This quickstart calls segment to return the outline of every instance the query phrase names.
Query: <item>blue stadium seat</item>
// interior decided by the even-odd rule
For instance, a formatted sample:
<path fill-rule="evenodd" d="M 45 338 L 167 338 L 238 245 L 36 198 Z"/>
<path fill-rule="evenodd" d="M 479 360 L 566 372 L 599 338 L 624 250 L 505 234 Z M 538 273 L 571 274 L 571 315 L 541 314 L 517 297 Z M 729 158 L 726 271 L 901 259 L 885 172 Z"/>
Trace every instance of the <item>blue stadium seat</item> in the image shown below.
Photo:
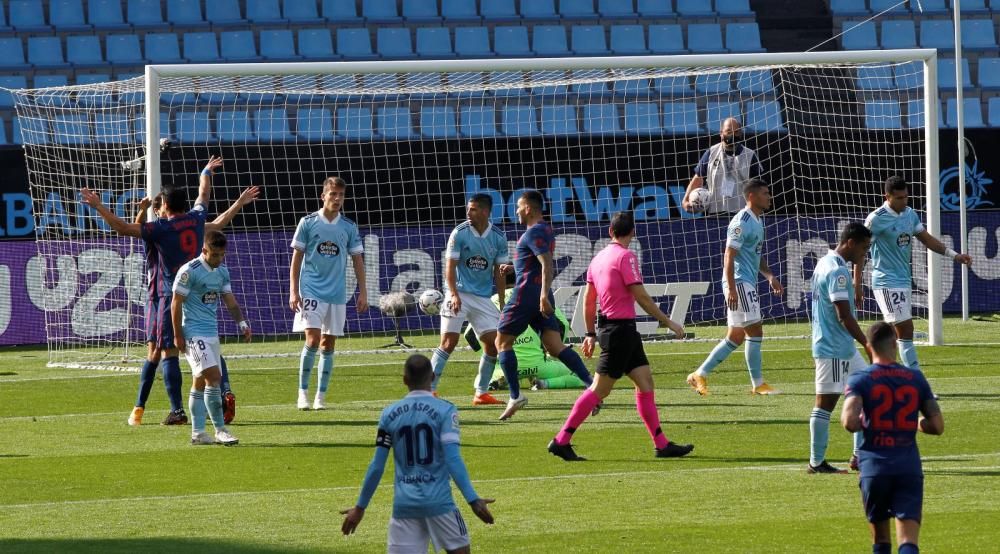
<path fill-rule="evenodd" d="M 843 48 L 847 50 L 855 50 L 878 49 L 875 26 L 873 22 L 843 21 L 841 27 L 842 34 L 841 39 Z"/>
<path fill-rule="evenodd" d="M 252 31 L 224 31 L 219 33 L 220 43 L 220 53 L 222 58 L 229 62 L 241 62 L 256 61 L 260 57 L 257 52 Z"/>
<path fill-rule="evenodd" d="M 413 116 L 408 107 L 385 107 L 379 109 L 377 115 L 377 125 L 379 136 L 388 140 L 408 140 L 416 137 L 413 128 Z"/>
<path fill-rule="evenodd" d="M 0 9 L 0 33 L 8 33 L 12 31 L 12 29 L 8 23 L 5 10 Z"/>
<path fill-rule="evenodd" d="M 715 7 L 720 16 L 724 18 L 741 18 L 754 17 L 755 15 L 749 4 L 748 0 L 715 0 Z"/>
<path fill-rule="evenodd" d="M 943 50 L 954 50 L 954 27 L 951 21 L 945 20 L 938 20 L 922 19 L 920 23 L 920 46 L 924 48 L 935 48 Z"/>
<path fill-rule="evenodd" d="M 899 106 L 899 102 L 892 100 L 884 100 L 886 101 L 868 102 L 865 103 L 865 127 L 872 129 L 901 129 L 903 126 L 903 120 L 900 115 Z"/>
<path fill-rule="evenodd" d="M 221 110 L 217 113 L 216 122 L 216 127 L 219 140 L 224 143 L 233 144 L 240 144 L 254 141 L 254 137 L 251 124 L 249 111 L 245 110 Z"/>
<path fill-rule="evenodd" d="M 282 4 L 282 18 L 294 24 L 302 24 L 323 23 L 323 18 L 319 15 L 316 2 L 311 0 L 307 1 L 284 0 Z"/>
<path fill-rule="evenodd" d="M 370 108 L 362 107 L 342 107 L 337 109 L 336 114 L 336 129 L 338 137 L 350 140 L 369 140 L 374 136 L 374 132 L 372 124 L 372 113 Z"/>
<path fill-rule="evenodd" d="M 543 104 L 540 113 L 541 130 L 543 135 L 558 136 L 574 135 L 579 133 L 579 129 L 576 108 L 575 106 L 559 104 Z"/>
<path fill-rule="evenodd" d="M 867 8 L 865 0 L 830 0 L 830 7 L 832 14 L 836 17 L 843 17 L 866 16 L 870 13 Z"/>
<path fill-rule="evenodd" d="M 4 52 L 4 56 L 0 61 L 0 69 L 5 70 L 23 70 L 31 67 L 25 60 L 24 49 L 20 36 L 13 37 L 0 37 L 0 51 Z"/>
<path fill-rule="evenodd" d="M 962 15 L 969 14 L 989 14 L 991 9 L 986 6 L 985 0 L 963 0 L 961 3 L 961 8 L 960 10 Z M 954 3 L 952 0 L 948 0 L 947 5 L 948 12 L 949 14 L 953 13 L 953 7 Z M 1000 6 L 995 1 L 991 3 L 993 12 L 1000 12 Z"/>
<path fill-rule="evenodd" d="M 488 96 L 488 92 L 482 90 L 486 85 L 485 77 L 483 73 L 479 72 L 453 72 L 448 74 L 448 83 L 450 87 L 471 88 L 475 90 L 454 90 L 448 93 L 449 97 L 463 99 L 481 99 Z"/>
<path fill-rule="evenodd" d="M 925 119 L 924 104 L 924 100 L 911 100 L 907 102 L 907 127 L 912 129 L 917 128 L 923 128 Z M 944 128 L 944 113 L 941 107 L 939 100 L 937 103 L 937 128 Z"/>
<path fill-rule="evenodd" d="M 160 138 L 176 137 L 172 129 L 170 115 L 166 110 L 161 110 L 159 114 L 159 132 Z M 145 116 L 144 112 L 139 112 L 135 121 L 135 138 L 138 143 L 145 144 L 146 132 Z M 207 124 L 207 113 L 204 118 Z"/>
<path fill-rule="evenodd" d="M 749 95 L 773 95 L 775 93 L 771 70 L 748 70 L 739 72 L 737 76 L 737 88 L 741 93 Z"/>
<path fill-rule="evenodd" d="M 456 116 L 454 106 L 439 106 L 422 106 L 419 115 L 419 123 L 422 137 L 436 139 L 455 138 L 457 135 Z"/>
<path fill-rule="evenodd" d="M 504 107 L 502 114 L 502 131 L 504 135 L 511 137 L 530 137 L 542 135 L 539 126 L 537 109 L 533 106 L 529 105 L 508 105 Z"/>
<path fill-rule="evenodd" d="M 77 93 L 76 103 L 80 106 L 90 108 L 102 108 L 110 105 L 117 100 L 117 95 L 108 93 L 107 91 L 87 90 L 82 90 Z M 86 85 L 104 83 L 112 81 L 110 74 L 77 74 L 76 79 L 76 85 Z"/>
<path fill-rule="evenodd" d="M 490 73 L 489 83 L 491 87 L 497 87 L 490 90 L 494 96 L 505 98 L 517 97 L 525 94 L 524 83 L 524 76 L 519 72 Z"/>
<path fill-rule="evenodd" d="M 320 76 L 319 83 L 320 89 L 328 91 L 339 91 L 327 95 L 328 99 L 337 102 L 349 102 L 356 101 L 359 97 L 360 87 L 353 75 L 347 74 L 333 74 Z"/>
<path fill-rule="evenodd" d="M 362 59 L 373 59 L 378 56 L 373 52 L 369 32 L 366 28 L 360 28 L 356 29 L 339 29 L 337 32 L 337 53 L 346 58 L 359 60 Z"/>
<path fill-rule="evenodd" d="M 602 20 L 621 19 L 637 19 L 638 15 L 634 9 L 634 2 L 631 0 L 598 0 L 598 12 Z"/>
<path fill-rule="evenodd" d="M 604 103 L 599 104 L 587 104 L 582 107 L 582 117 L 583 131 L 592 135 L 620 135 L 623 131 L 618 106 L 614 104 Z"/>
<path fill-rule="evenodd" d="M 401 27 L 397 28 L 387 27 L 378 28 L 376 37 L 378 52 L 383 59 L 402 59 L 415 58 L 416 55 L 413 48 L 411 35 L 409 27 Z"/>
<path fill-rule="evenodd" d="M 992 19 L 987 18 L 985 19 L 964 19 L 961 21 L 962 43 L 963 50 L 985 50 L 995 53 L 998 47 L 995 34 L 995 26 Z"/>
<path fill-rule="evenodd" d="M 112 80 L 110 74 L 78 74 L 76 77 L 76 84 L 81 85 L 97 84 L 111 82 Z"/>
<path fill-rule="evenodd" d="M 533 35 L 532 48 L 536 55 L 543 57 L 558 57 L 571 55 L 567 45 L 566 28 L 561 25 L 536 25 L 533 30 Z"/>
<path fill-rule="evenodd" d="M 14 144 L 8 139 L 6 128 L 6 119 L 0 119 L 0 145 L 6 146 Z"/>
<path fill-rule="evenodd" d="M 893 71 L 895 78 L 895 85 L 897 89 L 905 90 L 919 88 L 923 86 L 923 63 L 915 61 L 893 65 Z"/>
<path fill-rule="evenodd" d="M 695 79 L 695 89 L 701 93 L 711 95 L 720 95 L 732 92 L 730 73 L 726 72 L 720 73 L 710 73 L 697 75 Z"/>
<path fill-rule="evenodd" d="M 477 12 L 476 0 L 441 0 L 441 13 L 446 22 L 451 23 L 480 23 L 482 19 Z"/>
<path fill-rule="evenodd" d="M 626 134 L 643 136 L 658 135 L 662 133 L 662 120 L 659 107 L 656 103 L 648 102 L 631 102 L 624 105 L 624 129 Z"/>
<path fill-rule="evenodd" d="M 650 50 L 646 48 L 645 31 L 643 25 L 612 25 L 610 31 L 610 47 L 614 54 L 619 55 L 639 55 L 648 54 Z"/>
<path fill-rule="evenodd" d="M 184 57 L 193 62 L 216 62 L 221 61 L 219 53 L 216 35 L 212 32 L 195 32 L 193 33 L 184 33 L 183 38 L 183 47 Z"/>
<path fill-rule="evenodd" d="M 458 56 L 462 58 L 476 58 L 493 57 L 496 55 L 490 47 L 489 34 L 489 30 L 485 27 L 459 27 L 455 29 L 455 50 Z"/>
<path fill-rule="evenodd" d="M 450 32 L 447 27 L 418 27 L 416 33 L 416 54 L 422 58 L 455 58 L 455 53 L 452 47 Z"/>
<path fill-rule="evenodd" d="M 182 143 L 195 144 L 202 144 L 215 142 L 216 136 L 211 128 L 209 112 L 206 110 L 182 110 L 177 113 L 175 118 L 176 124 L 177 139 Z M 161 121 L 161 135 L 163 125 Z"/>
<path fill-rule="evenodd" d="M 735 102 L 708 102 L 706 112 L 706 119 L 705 124 L 710 133 L 720 131 L 722 122 L 729 118 L 734 118 L 738 120 L 742 123 L 743 120 L 739 103 Z"/>
<path fill-rule="evenodd" d="M 79 32 L 92 30 L 92 26 L 85 22 L 82 0 L 51 0 L 49 7 L 49 23 L 54 27 L 57 32 Z"/>
<path fill-rule="evenodd" d="M 712 7 L 712 3 L 705 0 L 676 0 L 676 6 L 677 12 L 680 17 L 695 18 L 714 17 L 718 14 Z"/>
<path fill-rule="evenodd" d="M 556 13 L 555 6 L 555 0 L 531 0 L 528 2 L 521 2 L 520 7 L 521 7 L 520 14 L 524 20 L 531 21 L 558 20 L 560 16 Z"/>
<path fill-rule="evenodd" d="M 67 66 L 63 53 L 62 45 L 59 37 L 51 36 L 28 36 L 28 61 L 37 68 L 61 68 Z"/>
<path fill-rule="evenodd" d="M 293 31 L 286 29 L 278 30 L 264 30 L 260 31 L 260 54 L 265 60 L 272 61 L 294 61 L 301 60 L 302 56 L 298 55 L 295 50 Z M 327 39 L 329 39 L 329 34 L 327 31 Z"/>
<path fill-rule="evenodd" d="M 88 0 L 88 21 L 97 31 L 109 31 L 130 30 L 132 26 L 124 21 L 121 0 Z"/>
<path fill-rule="evenodd" d="M 7 89 L 23 89 L 28 88 L 26 76 L 20 75 L 5 75 L 0 77 L 0 109 L 8 109 L 13 108 L 14 102 L 12 94 Z"/>
<path fill-rule="evenodd" d="M 710 23 L 706 24 L 691 24 L 687 26 L 688 38 L 687 48 L 693 53 L 725 53 L 729 50 L 723 46 L 722 32 L 720 24 L 715 23 Z"/>
<path fill-rule="evenodd" d="M 191 28 L 207 27 L 209 24 L 203 19 L 201 4 L 201 0 L 167 0 L 167 21 L 178 27 Z"/>
<path fill-rule="evenodd" d="M 869 8 L 873 15 L 882 13 L 881 17 L 896 16 L 910 16 L 910 10 L 899 0 L 869 0 Z"/>
<path fill-rule="evenodd" d="M 672 76 L 659 77 L 653 80 L 653 88 L 661 97 L 666 98 L 692 96 L 696 93 L 692 86 L 690 80 L 687 76 L 676 75 Z"/>
<path fill-rule="evenodd" d="M 437 0 L 402 0 L 402 15 L 407 23 L 414 24 L 441 23 L 441 17 L 438 11 Z"/>
<path fill-rule="evenodd" d="M 93 68 L 102 67 L 106 64 L 103 59 L 100 41 L 99 37 L 95 35 L 70 35 L 66 39 L 67 62 L 71 63 L 76 68 Z"/>
<path fill-rule="evenodd" d="M 32 33 L 47 32 L 52 29 L 46 22 L 41 0 L 10 0 L 9 6 L 10 14 L 9 21 L 11 26 L 19 33 Z"/>
<path fill-rule="evenodd" d="M 619 79 L 613 82 L 613 92 L 614 96 L 628 99 L 647 98 L 653 96 L 653 90 L 648 79 L 643 78 L 639 79 Z"/>
<path fill-rule="evenodd" d="M 273 109 L 260 109 L 254 114 L 255 132 L 259 141 L 269 143 L 289 141 L 292 137 L 289 128 L 289 118 L 284 108 L 275 108 Z"/>
<path fill-rule="evenodd" d="M 495 23 L 500 22 L 517 22 L 521 19 L 517 12 L 514 4 L 514 0 L 481 0 L 480 14 L 485 22 Z"/>
<path fill-rule="evenodd" d="M 766 50 L 761 46 L 760 32 L 757 22 L 752 23 L 732 23 L 726 24 L 726 47 L 733 52 L 763 52 Z"/>
<path fill-rule="evenodd" d="M 882 48 L 889 49 L 917 48 L 915 25 L 913 19 L 899 19 L 897 20 L 884 20 L 881 24 L 881 42 Z"/>
<path fill-rule="evenodd" d="M 26 142 L 32 144 L 48 144 L 52 143 L 53 134 L 48 119 L 33 117 L 26 117 L 22 119 L 15 117 L 15 137 L 20 138 L 18 131 L 18 121 L 22 125 L 21 131 L 27 138 Z"/>
<path fill-rule="evenodd" d="M 16 145 L 22 144 L 22 134 L 19 117 L 15 115 L 12 119 L 12 125 L 11 142 Z"/>
<path fill-rule="evenodd" d="M 495 137 L 497 133 L 495 108 L 491 105 L 464 105 L 460 107 L 460 121 L 459 132 L 462 137 L 469 138 L 476 138 Z"/>
<path fill-rule="evenodd" d="M 123 114 L 111 112 L 98 111 L 94 115 L 94 134 L 96 143 L 106 145 L 120 145 L 131 141 L 132 132 L 130 120 Z"/>
<path fill-rule="evenodd" d="M 145 58 L 152 64 L 159 64 L 182 63 L 186 61 L 181 57 L 178 38 L 176 34 L 172 33 L 150 33 L 145 36 Z"/>
<path fill-rule="evenodd" d="M 408 93 L 408 98 L 413 101 L 431 101 L 444 100 L 447 95 L 441 91 L 443 87 L 443 76 L 439 73 L 415 73 L 412 72 L 403 74 L 403 86 L 415 92 Z M 391 100 L 395 98 L 387 98 Z"/>
<path fill-rule="evenodd" d="M 336 25 L 347 24 L 359 24 L 364 22 L 364 18 L 358 15 L 356 0 L 323 0 L 322 5 L 322 15 L 329 22 Z"/>
<path fill-rule="evenodd" d="M 242 17 L 239 0 L 209 0 L 205 6 L 205 19 L 214 27 L 226 27 L 247 25 L 249 23 Z"/>
<path fill-rule="evenodd" d="M 33 80 L 33 84 L 35 88 L 63 87 L 68 85 L 68 76 L 60 74 L 36 74 Z"/>
<path fill-rule="evenodd" d="M 397 10 L 396 0 L 362 0 L 362 15 L 368 24 L 377 23 L 401 23 L 402 19 Z"/>
<path fill-rule="evenodd" d="M 325 28 L 317 29 L 300 29 L 298 32 L 298 53 L 307 60 L 331 60 L 339 57 L 334 52 L 332 38 L 329 30 Z"/>
<path fill-rule="evenodd" d="M 952 13 L 950 6 L 946 5 L 945 0 L 920 0 L 920 7 L 922 7 L 922 12 L 915 4 L 913 7 L 913 13 L 921 16 L 936 15 L 951 15 Z M 964 6 L 962 11 L 965 11 Z"/>
<path fill-rule="evenodd" d="M 238 103 L 245 104 L 247 97 L 245 94 L 238 93 L 234 91 L 227 92 L 223 90 L 215 90 L 202 92 L 198 94 L 197 103 L 202 105 L 217 106 L 231 108 Z M 221 89 L 229 88 L 234 90 L 237 85 L 232 79 L 228 79 L 232 84 L 228 86 L 217 86 L 212 88 Z"/>
<path fill-rule="evenodd" d="M 530 57 L 534 55 L 529 46 L 527 27 L 521 26 L 499 26 L 494 29 L 495 52 L 502 57 Z"/>
<path fill-rule="evenodd" d="M 654 19 L 673 18 L 677 16 L 672 7 L 672 0 L 637 0 L 636 5 L 638 14 L 643 18 L 648 19 Z"/>
<path fill-rule="evenodd" d="M 948 92 L 952 91 L 956 88 L 955 71 L 955 63 L 953 58 L 939 58 L 938 63 L 938 86 L 940 92 Z M 962 58 L 962 75 L 963 89 L 967 90 L 973 88 L 973 84 L 971 80 L 969 64 L 968 59 Z"/>
<path fill-rule="evenodd" d="M 128 0 L 127 7 L 127 21 L 134 29 L 159 29 L 168 27 L 163 18 L 161 0 Z"/>
<path fill-rule="evenodd" d="M 672 54 L 687 53 L 684 43 L 681 26 L 677 24 L 667 24 L 663 25 L 648 25 L 648 36 L 649 49 L 652 54 Z"/>
<path fill-rule="evenodd" d="M 571 28 L 571 49 L 573 53 L 577 55 L 596 56 L 607 55 L 610 53 L 607 46 L 604 28 L 602 25 L 576 25 Z"/>
<path fill-rule="evenodd" d="M 746 117 L 745 128 L 750 131 L 755 132 L 783 132 L 787 131 L 784 125 L 781 109 L 781 105 L 776 101 L 768 101 L 752 100 L 746 103 Z"/>
<path fill-rule="evenodd" d="M 613 93 L 610 82 L 606 81 L 591 81 L 593 82 L 577 83 L 570 85 L 570 92 L 578 96 L 583 101 L 591 101 L 611 97 Z"/>
<path fill-rule="evenodd" d="M 979 97 L 963 98 L 964 121 L 963 119 L 964 128 L 982 128 L 986 126 L 983 119 L 980 101 Z M 948 128 L 957 128 L 958 124 L 957 101 L 956 97 L 947 99 L 946 118 L 946 123 Z"/>
<path fill-rule="evenodd" d="M 858 67 L 857 72 L 858 75 L 857 82 L 858 87 L 863 90 L 892 90 L 895 85 L 895 80 L 891 67 L 886 65 L 865 65 Z"/>
<path fill-rule="evenodd" d="M 594 0 L 559 0 L 559 10 L 558 12 L 563 19 L 574 20 L 598 19 L 598 14 L 594 8 Z M 631 4 L 631 0 L 619 0 L 623 4 Z"/>
<path fill-rule="evenodd" d="M 1000 128 L 1000 97 L 991 97 L 988 102 L 988 117 L 987 122 L 989 127 Z"/>
<path fill-rule="evenodd" d="M 980 57 L 978 63 L 979 86 L 983 89 L 991 91 L 1000 90 L 1000 58 L 990 58 Z"/>
<path fill-rule="evenodd" d="M 54 119 L 52 131 L 58 144 L 67 145 L 86 145 L 90 143 L 90 138 L 92 134 L 89 117 L 84 114 L 57 114 Z"/>
<path fill-rule="evenodd" d="M 289 22 L 282 14 L 279 0 L 245 0 L 246 4 L 246 19 L 256 26 L 263 25 L 283 25 Z M 301 0 L 298 2 L 284 2 L 287 4 L 293 3 L 302 4 L 313 4 L 315 10 L 315 4 L 311 0 L 304 2 Z M 210 3 L 215 0 L 210 0 Z"/>
<path fill-rule="evenodd" d="M 331 113 L 328 108 L 312 107 L 301 107 L 297 110 L 296 117 L 296 133 L 299 138 L 307 141 L 326 142 L 331 142 L 334 138 L 334 130 Z"/>

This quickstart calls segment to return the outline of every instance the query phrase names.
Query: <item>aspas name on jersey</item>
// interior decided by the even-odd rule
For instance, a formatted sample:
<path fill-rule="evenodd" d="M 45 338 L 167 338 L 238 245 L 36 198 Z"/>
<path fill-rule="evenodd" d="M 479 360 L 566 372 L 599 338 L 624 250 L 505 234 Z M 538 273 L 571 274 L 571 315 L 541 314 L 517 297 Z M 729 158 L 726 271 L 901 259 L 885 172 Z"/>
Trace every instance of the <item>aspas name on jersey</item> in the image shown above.
<path fill-rule="evenodd" d="M 494 293 L 494 278 L 493 269 L 495 265 L 507 263 L 509 258 L 506 238 L 502 232 L 490 223 L 485 231 L 480 235 L 468 220 L 455 228 L 449 237 L 446 254 L 448 259 L 458 260 L 456 277 L 458 291 L 488 298 Z"/>
<path fill-rule="evenodd" d="M 894 212 L 887 203 L 868 215 L 864 224 L 872 231 L 873 237 L 870 249 L 872 264 L 872 287 L 877 289 L 886 288 L 894 288 L 911 289 L 911 271 L 912 238 L 925 230 L 924 226 L 915 211 L 908 206 L 900 213 Z"/>
<path fill-rule="evenodd" d="M 182 265 L 173 286 L 173 291 L 186 297 L 182 307 L 182 328 L 186 338 L 197 336 L 213 337 L 218 335 L 217 309 L 219 300 L 224 294 L 231 293 L 231 283 L 228 269 L 223 265 L 213 269 L 200 257 Z"/>
<path fill-rule="evenodd" d="M 294 249 L 303 251 L 304 257 L 300 277 L 300 294 L 304 297 L 314 299 L 331 304 L 346 304 L 346 273 L 349 256 L 363 253 L 363 247 L 357 226 L 354 222 L 340 214 L 331 221 L 326 219 L 320 211 L 303 217 L 297 227 L 291 245 Z"/>
<path fill-rule="evenodd" d="M 745 207 L 737 213 L 730 222 L 728 229 L 726 246 L 738 250 L 734 263 L 734 277 L 736 281 L 749 283 L 756 286 L 762 250 L 764 242 L 764 229 L 762 220 Z M 726 285 L 725 274 L 721 282 Z"/>

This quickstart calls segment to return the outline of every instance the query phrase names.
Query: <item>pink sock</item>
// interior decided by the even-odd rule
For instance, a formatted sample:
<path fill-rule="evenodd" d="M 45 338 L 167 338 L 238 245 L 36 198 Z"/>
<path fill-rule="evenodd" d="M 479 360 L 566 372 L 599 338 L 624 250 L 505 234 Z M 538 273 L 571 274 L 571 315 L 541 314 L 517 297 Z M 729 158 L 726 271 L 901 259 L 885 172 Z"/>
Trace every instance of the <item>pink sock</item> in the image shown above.
<path fill-rule="evenodd" d="M 665 448 L 669 442 L 662 432 L 658 412 L 655 404 L 653 391 L 647 392 L 636 391 L 636 404 L 637 410 L 647 429 L 653 439 L 654 444 L 657 449 Z"/>
<path fill-rule="evenodd" d="M 554 439 L 557 444 L 564 445 L 569 443 L 573 434 L 576 430 L 592 412 L 593 408 L 599 404 L 601 400 L 599 396 L 588 388 L 577 399 L 563 427 Z"/>

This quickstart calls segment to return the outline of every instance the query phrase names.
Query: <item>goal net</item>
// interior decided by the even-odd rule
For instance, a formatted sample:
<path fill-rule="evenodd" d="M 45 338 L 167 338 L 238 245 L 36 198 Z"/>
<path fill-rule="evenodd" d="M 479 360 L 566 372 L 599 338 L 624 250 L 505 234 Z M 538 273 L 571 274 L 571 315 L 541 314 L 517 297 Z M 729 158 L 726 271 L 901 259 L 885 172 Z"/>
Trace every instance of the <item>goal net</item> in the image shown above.
<path fill-rule="evenodd" d="M 296 354 L 288 303 L 290 240 L 299 218 L 320 209 L 321 184 L 327 176 L 342 176 L 349 184 L 343 213 L 361 227 L 371 311 L 359 314 L 349 299 L 346 338 L 337 349 L 374 349 L 399 327 L 405 336 L 436 334 L 440 322 L 413 309 L 395 321 L 378 309 L 381 295 L 443 287 L 444 247 L 470 196 L 481 191 L 493 197 L 492 221 L 513 243 L 522 231 L 514 210 L 521 189 L 542 190 L 547 217 L 556 230 L 556 295 L 575 332 L 583 329 L 576 295 L 593 254 L 607 244 L 608 218 L 617 211 L 633 210 L 637 221 L 636 248 L 648 290 L 667 312 L 693 326 L 726 325 L 721 283 L 725 231 L 733 212 L 691 214 L 680 208 L 685 190 L 706 150 L 718 142 L 722 122 L 731 116 L 743 125 L 742 147 L 753 150 L 773 194 L 773 209 L 763 217 L 767 236 L 763 254 L 786 288 L 784 297 L 771 296 L 762 282 L 758 291 L 771 336 L 808 334 L 809 280 L 814 263 L 833 245 L 844 222 L 861 220 L 882 203 L 882 184 L 889 175 L 902 175 L 913 185 L 911 203 L 934 233 L 938 224 L 936 141 L 936 107 L 925 103 L 925 90 L 936 90 L 933 51 L 916 51 L 582 59 L 165 66 L 147 67 L 147 77 L 112 83 L 16 91 L 16 108 L 26 155 L 37 226 L 38 257 L 32 263 L 46 301 L 46 333 L 53 365 L 114 365 L 143 356 L 145 288 L 142 242 L 117 237 L 78 197 L 80 187 L 95 188 L 122 218 L 133 219 L 137 200 L 167 184 L 186 185 L 194 198 L 200 170 L 212 154 L 225 160 L 214 180 L 210 214 L 220 214 L 248 185 L 262 186 L 261 198 L 244 209 L 226 230 L 230 240 L 226 261 L 232 273 L 235 293 L 259 337 L 274 344 L 254 352 Z M 940 308 L 935 261 L 914 248 L 914 310 L 934 339 Z M 220 332 L 235 342 L 236 326 L 222 315 Z M 861 316 L 874 318 L 877 307 L 869 292 Z M 145 135 L 152 124 L 166 143 Z M 348 264 L 348 291 L 356 281 Z"/>

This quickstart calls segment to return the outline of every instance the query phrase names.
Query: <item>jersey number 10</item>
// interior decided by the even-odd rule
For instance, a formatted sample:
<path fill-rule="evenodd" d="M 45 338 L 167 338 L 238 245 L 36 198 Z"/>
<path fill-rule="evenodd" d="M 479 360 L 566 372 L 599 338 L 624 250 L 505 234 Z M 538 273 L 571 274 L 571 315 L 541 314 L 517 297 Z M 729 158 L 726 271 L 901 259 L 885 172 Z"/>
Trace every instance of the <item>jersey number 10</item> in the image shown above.
<path fill-rule="evenodd" d="M 404 444 L 406 465 L 411 467 L 415 465 L 429 465 L 433 463 L 434 451 L 433 431 L 427 423 L 422 423 L 412 427 L 407 425 L 402 427 L 398 430 L 398 435 Z"/>

